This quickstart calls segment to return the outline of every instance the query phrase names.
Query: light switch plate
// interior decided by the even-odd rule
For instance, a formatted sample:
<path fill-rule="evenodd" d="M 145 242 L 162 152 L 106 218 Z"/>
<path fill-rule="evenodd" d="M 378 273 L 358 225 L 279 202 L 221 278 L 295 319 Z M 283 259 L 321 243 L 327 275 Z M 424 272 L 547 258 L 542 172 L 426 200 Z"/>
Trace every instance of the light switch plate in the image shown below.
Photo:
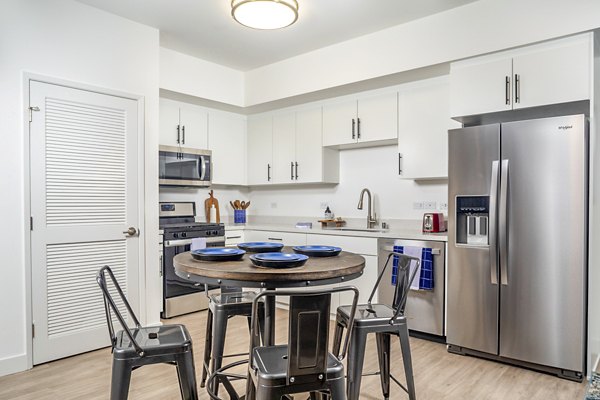
<path fill-rule="evenodd" d="M 423 202 L 413 202 L 413 209 L 417 210 L 419 209 L 423 209 Z"/>
<path fill-rule="evenodd" d="M 437 205 L 435 201 L 426 201 L 428 202 L 423 202 L 423 209 L 430 210 L 435 210 Z"/>

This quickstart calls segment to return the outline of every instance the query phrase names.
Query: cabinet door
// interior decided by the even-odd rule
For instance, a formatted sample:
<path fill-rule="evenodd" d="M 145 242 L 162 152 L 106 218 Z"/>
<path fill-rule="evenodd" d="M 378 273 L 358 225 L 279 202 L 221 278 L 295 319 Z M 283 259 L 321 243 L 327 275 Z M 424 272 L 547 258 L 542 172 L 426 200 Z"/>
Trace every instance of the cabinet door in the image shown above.
<path fill-rule="evenodd" d="M 294 174 L 295 148 L 295 134 L 296 116 L 294 112 L 286 114 L 278 114 L 273 116 L 273 169 L 272 174 L 274 183 L 289 183 L 294 182 Z"/>
<path fill-rule="evenodd" d="M 345 285 L 355 286 L 359 291 L 359 295 L 358 304 L 366 304 L 377 280 L 378 274 L 378 260 L 377 256 L 363 255 L 365 259 L 365 266 L 363 273 L 360 277 L 342 284 Z M 342 292 L 340 295 L 340 301 L 341 305 L 351 305 L 353 296 L 352 292 Z M 378 301 L 377 294 L 376 292 L 372 301 L 375 303 Z"/>
<path fill-rule="evenodd" d="M 159 107 L 159 145 L 178 146 L 178 137 L 177 128 L 179 124 L 180 116 L 179 103 L 168 99 L 160 98 Z"/>
<path fill-rule="evenodd" d="M 398 121 L 397 92 L 369 97 L 358 99 L 358 107 L 357 134 L 358 142 L 373 142 L 389 140 L 396 141 L 398 134 Z"/>
<path fill-rule="evenodd" d="M 252 118 L 248 120 L 248 133 L 247 140 L 248 152 L 247 163 L 248 185 L 266 184 L 271 182 L 273 170 L 272 155 L 273 146 L 272 137 L 272 116 L 263 116 L 256 118 Z"/>
<path fill-rule="evenodd" d="M 512 94 L 512 58 L 507 57 L 480 63 L 455 63 L 451 65 L 450 79 L 451 107 L 451 116 L 456 117 L 480 114 L 492 112 L 510 110 Z M 508 78 L 508 85 L 505 83 Z"/>
<path fill-rule="evenodd" d="M 212 152 L 213 173 L 212 182 L 215 184 L 232 185 L 246 185 L 246 120 L 244 116 L 215 112 L 211 112 L 209 116 L 209 134 L 208 147 Z"/>
<path fill-rule="evenodd" d="M 296 130 L 295 143 L 296 153 L 295 178 L 297 182 L 319 182 L 323 181 L 323 161 L 324 153 L 322 145 L 322 108 L 309 109 L 296 112 Z"/>
<path fill-rule="evenodd" d="M 225 235 L 225 246 L 234 246 L 240 243 L 244 243 L 244 233 L 246 233 L 242 230 L 226 230 Z"/>
<path fill-rule="evenodd" d="M 282 243 L 286 246 L 295 246 L 306 245 L 306 234 L 302 233 L 287 232 L 267 231 L 250 230 L 245 232 L 245 240 L 249 241 L 275 242 Z"/>
<path fill-rule="evenodd" d="M 450 118 L 449 82 L 447 77 L 441 77 L 403 86 L 399 93 L 399 101 L 398 108 L 399 118 L 398 151 L 401 157 L 399 161 L 399 174 L 401 178 L 412 179 L 431 179 L 448 177 L 448 151 L 448 129 L 457 128 L 461 125 Z"/>
<path fill-rule="evenodd" d="M 513 81 L 518 80 L 518 86 L 513 85 L 515 92 L 513 104 L 514 109 L 590 99 L 591 58 L 592 50 L 589 41 L 578 39 L 577 41 L 568 43 L 562 46 L 532 53 L 514 56 L 513 61 Z"/>
<path fill-rule="evenodd" d="M 325 105 L 323 107 L 323 146 L 333 146 L 356 143 L 356 127 L 357 105 L 355 100 L 350 101 Z"/>
<path fill-rule="evenodd" d="M 182 126 L 181 141 L 182 139 L 182 146 L 197 149 L 208 149 L 208 114 L 206 110 L 198 106 L 185 103 L 180 103 L 180 122 Z"/>

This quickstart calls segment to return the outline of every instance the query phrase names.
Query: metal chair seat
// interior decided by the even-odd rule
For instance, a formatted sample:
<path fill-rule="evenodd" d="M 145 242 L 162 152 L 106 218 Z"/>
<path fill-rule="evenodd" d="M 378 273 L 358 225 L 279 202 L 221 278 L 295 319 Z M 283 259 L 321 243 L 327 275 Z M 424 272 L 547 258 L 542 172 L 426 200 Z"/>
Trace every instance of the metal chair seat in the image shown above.
<path fill-rule="evenodd" d="M 270 385 L 285 385 L 288 365 L 288 345 L 278 345 L 276 346 L 255 348 L 253 352 L 253 368 L 257 373 L 262 382 L 268 381 Z M 343 365 L 333 354 L 329 353 L 327 362 L 326 373 L 328 379 L 336 379 L 344 376 L 344 369 Z"/>
<path fill-rule="evenodd" d="M 376 326 L 382 325 L 390 327 L 390 321 L 396 314 L 395 310 L 386 304 L 363 304 L 357 306 L 354 325 L 359 327 Z M 340 306 L 337 310 L 337 315 L 348 322 L 351 311 L 351 306 Z M 395 319 L 395 323 L 401 323 L 407 319 L 404 315 L 398 315 Z"/>
<path fill-rule="evenodd" d="M 251 312 L 252 302 L 256 296 L 256 292 L 252 291 L 247 291 L 245 292 L 231 292 L 215 294 L 209 296 L 211 302 L 213 307 L 226 306 L 230 306 L 236 304 L 241 304 L 248 305 L 248 316 Z"/>
<path fill-rule="evenodd" d="M 154 327 L 144 327 L 137 329 L 132 329 L 131 332 L 141 348 L 145 357 L 160 356 L 168 354 L 178 354 L 188 352 L 192 343 L 190 335 L 184 325 L 165 325 Z M 126 332 L 122 330 L 116 333 L 116 341 L 113 352 L 116 359 L 122 360 L 139 358 L 139 355 Z"/>

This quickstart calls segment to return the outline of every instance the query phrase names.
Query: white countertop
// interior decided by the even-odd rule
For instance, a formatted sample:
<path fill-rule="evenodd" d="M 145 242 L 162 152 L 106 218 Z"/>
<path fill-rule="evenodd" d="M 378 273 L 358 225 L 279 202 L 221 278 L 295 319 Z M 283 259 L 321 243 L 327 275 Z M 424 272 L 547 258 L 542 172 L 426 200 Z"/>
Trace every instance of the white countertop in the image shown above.
<path fill-rule="evenodd" d="M 313 224 L 313 228 L 309 229 L 295 228 L 295 224 L 291 223 L 281 224 L 252 223 L 242 224 L 227 224 L 226 222 L 225 227 L 226 231 L 239 230 L 253 230 L 297 233 L 314 234 L 320 234 L 342 236 L 377 238 L 408 239 L 413 240 L 425 240 L 447 242 L 447 232 L 439 233 L 422 233 L 421 230 L 412 226 L 405 226 L 393 227 L 385 232 L 344 231 L 332 229 L 322 229 L 319 224 Z M 347 228 L 356 228 L 360 229 L 360 227 L 348 226 Z"/>

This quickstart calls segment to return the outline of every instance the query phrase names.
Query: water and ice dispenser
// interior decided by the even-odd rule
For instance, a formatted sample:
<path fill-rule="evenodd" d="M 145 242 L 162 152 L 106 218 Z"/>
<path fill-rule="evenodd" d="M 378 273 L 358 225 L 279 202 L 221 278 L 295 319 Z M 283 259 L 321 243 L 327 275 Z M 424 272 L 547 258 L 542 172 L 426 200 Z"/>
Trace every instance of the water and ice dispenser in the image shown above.
<path fill-rule="evenodd" d="M 461 244 L 479 246 L 487 246 L 489 243 L 489 196 L 456 196 L 456 239 L 457 244 Z"/>

